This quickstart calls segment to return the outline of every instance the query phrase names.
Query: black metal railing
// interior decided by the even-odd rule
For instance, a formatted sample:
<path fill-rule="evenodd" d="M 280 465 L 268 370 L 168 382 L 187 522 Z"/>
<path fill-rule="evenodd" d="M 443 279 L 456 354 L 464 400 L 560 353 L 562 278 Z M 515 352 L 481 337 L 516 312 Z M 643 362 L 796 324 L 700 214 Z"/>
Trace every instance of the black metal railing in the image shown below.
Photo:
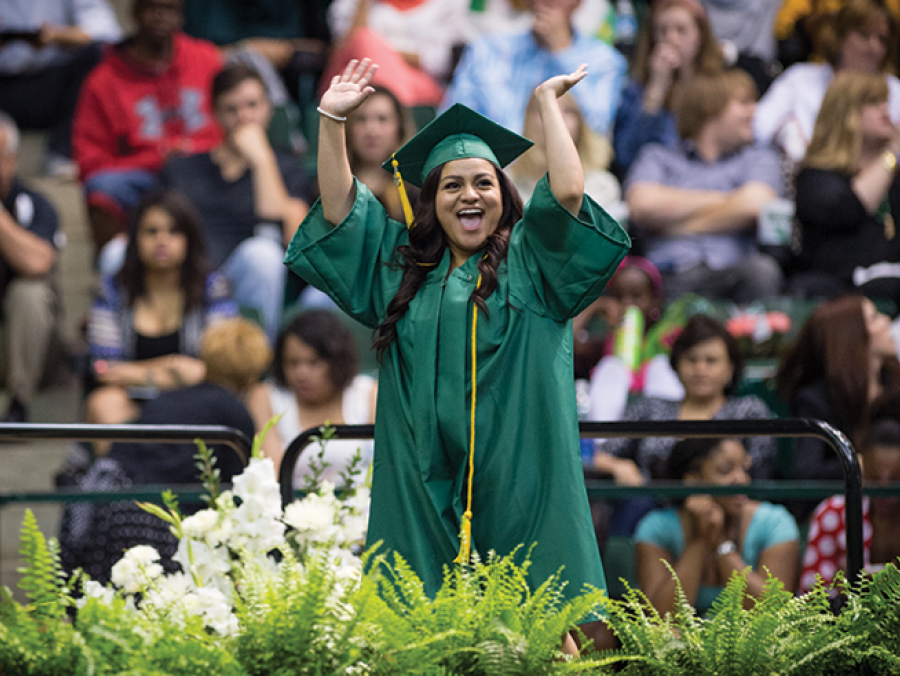
<path fill-rule="evenodd" d="M 704 437 L 740 437 L 763 436 L 779 438 L 814 437 L 824 440 L 840 458 L 844 474 L 843 489 L 845 496 L 846 522 L 847 570 L 848 580 L 856 580 L 863 569 L 862 477 L 859 461 L 850 441 L 841 431 L 822 421 L 802 418 L 751 420 L 580 422 L 581 438 Z M 742 493 L 797 498 L 828 496 L 835 483 L 820 483 L 811 487 L 808 482 L 766 482 L 767 485 L 739 486 L 702 486 L 703 493 L 714 494 Z M 651 495 L 675 497 L 697 493 L 699 486 L 669 485 L 658 483 L 640 487 L 616 487 L 615 496 L 594 479 L 586 478 L 587 493 L 594 498 L 633 497 L 637 495 Z M 303 432 L 290 443 L 283 456 L 279 472 L 279 481 L 283 505 L 294 499 L 293 471 L 300 454 L 321 432 L 317 427 Z M 350 439 L 371 439 L 374 435 L 374 425 L 340 425 L 333 428 L 333 438 Z M 801 489 L 796 493 L 784 493 L 792 488 Z"/>

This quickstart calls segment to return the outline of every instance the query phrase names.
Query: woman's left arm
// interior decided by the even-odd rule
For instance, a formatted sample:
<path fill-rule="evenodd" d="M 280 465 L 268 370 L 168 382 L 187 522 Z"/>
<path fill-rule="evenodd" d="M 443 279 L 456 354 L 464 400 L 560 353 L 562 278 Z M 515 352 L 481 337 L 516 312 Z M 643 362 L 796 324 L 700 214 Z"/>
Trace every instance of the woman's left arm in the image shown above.
<path fill-rule="evenodd" d="M 575 72 L 550 78 L 536 88 L 534 94 L 543 128 L 544 153 L 547 159 L 550 188 L 554 196 L 570 213 L 577 216 L 580 210 L 584 194 L 584 175 L 580 159 L 573 139 L 567 128 L 558 102 L 559 98 L 587 75 L 587 64 L 582 64 Z"/>
<path fill-rule="evenodd" d="M 789 540 L 769 547 L 761 553 L 757 566 L 748 570 L 746 577 L 747 581 L 745 607 L 750 607 L 762 594 L 768 576 L 766 570 L 783 583 L 786 590 L 794 590 L 797 579 L 797 571 L 799 559 L 799 545 L 797 540 Z M 736 551 L 718 557 L 718 565 L 721 580 L 725 582 L 730 579 L 733 572 L 740 573 L 751 566 L 743 560 L 740 552 Z"/>

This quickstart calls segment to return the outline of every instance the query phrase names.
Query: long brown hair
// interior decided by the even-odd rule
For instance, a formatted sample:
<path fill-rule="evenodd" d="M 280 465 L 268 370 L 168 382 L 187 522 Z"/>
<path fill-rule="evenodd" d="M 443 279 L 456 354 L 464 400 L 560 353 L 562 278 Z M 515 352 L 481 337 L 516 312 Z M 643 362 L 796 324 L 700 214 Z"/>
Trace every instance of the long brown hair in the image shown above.
<path fill-rule="evenodd" d="M 403 273 L 398 291 L 388 305 L 385 318 L 378 329 L 374 344 L 377 356 L 380 360 L 397 336 L 396 325 L 408 310 L 410 303 L 424 282 L 429 272 L 440 262 L 447 244 L 446 236 L 436 216 L 435 200 L 444 164 L 433 168 L 424 181 L 415 212 L 414 226 L 409 231 L 409 244 L 398 247 L 397 252 L 402 259 Z M 485 241 L 484 254 L 478 263 L 478 269 L 482 277 L 482 284 L 472 292 L 471 298 L 485 315 L 489 316 L 485 301 L 497 287 L 497 271 L 507 254 L 512 227 L 521 219 L 523 206 L 517 191 L 510 180 L 498 166 L 491 163 L 496 173 L 502 197 L 503 209 L 496 229 Z"/>
<path fill-rule="evenodd" d="M 713 33 L 703 7 L 695 0 L 658 0 L 652 4 L 650 15 L 642 24 L 637 40 L 631 73 L 632 78 L 642 85 L 647 85 L 650 73 L 650 57 L 656 45 L 654 30 L 655 19 L 664 11 L 672 7 L 680 7 L 685 9 L 691 14 L 699 31 L 700 41 L 693 65 L 693 74 L 711 75 L 720 72 L 724 67 L 724 59 L 718 41 Z M 674 100 L 674 95 L 678 86 L 673 86 L 669 93 L 664 106 L 671 111 Z"/>
<path fill-rule="evenodd" d="M 864 295 L 848 295 L 822 302 L 807 320 L 793 345 L 782 360 L 776 378 L 777 393 L 790 404 L 800 389 L 821 379 L 825 380 L 827 392 L 839 417 L 850 427 L 845 431 L 856 444 L 865 434 L 870 410 L 869 395 L 869 356 L 870 340 L 863 309 Z M 900 384 L 900 363 L 895 356 L 885 360 L 882 372 L 886 389 L 895 390 Z"/>
<path fill-rule="evenodd" d="M 858 173 L 862 147 L 861 115 L 863 106 L 883 103 L 888 100 L 889 90 L 885 75 L 854 72 L 838 72 L 824 95 L 802 166 L 806 167 L 838 171 L 852 175 Z"/>

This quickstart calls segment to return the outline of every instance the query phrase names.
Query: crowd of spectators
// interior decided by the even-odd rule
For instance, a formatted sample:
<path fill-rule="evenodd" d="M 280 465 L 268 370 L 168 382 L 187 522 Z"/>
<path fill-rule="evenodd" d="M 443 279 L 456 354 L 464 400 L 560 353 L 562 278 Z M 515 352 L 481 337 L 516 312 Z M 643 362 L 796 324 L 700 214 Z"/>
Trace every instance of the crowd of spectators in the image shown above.
<path fill-rule="evenodd" d="M 400 222 L 404 207 L 383 164 L 433 114 L 459 102 L 536 141 L 543 134 L 528 100 L 537 82 L 587 63 L 588 75 L 560 104 L 581 157 L 587 192 L 628 227 L 635 247 L 601 299 L 574 322 L 575 377 L 585 381 L 584 418 L 611 420 L 766 418 L 775 414 L 756 396 L 738 396 L 745 354 L 723 321 L 683 312 L 685 297 L 706 299 L 708 308 L 777 302 L 819 304 L 779 364 L 775 398 L 792 415 L 821 418 L 841 429 L 874 458 L 869 479 L 898 474 L 883 448 L 896 448 L 900 411 L 881 402 L 896 401 L 900 365 L 889 319 L 900 311 L 900 170 L 900 3 L 889 0 L 727 2 L 723 0 L 484 0 L 320 0 L 298 3 L 259 0 L 225 5 L 204 0 L 128 0 L 132 30 L 124 33 L 108 0 L 5 4 L 0 13 L 0 284 L 7 422 L 26 421 L 32 396 L 59 362 L 58 217 L 50 203 L 17 179 L 19 129 L 47 129 L 45 174 L 78 179 L 84 191 L 98 279 L 96 297 L 85 323 L 90 367 L 86 376 L 84 416 L 88 422 L 124 422 L 170 408 L 147 403 L 189 397 L 217 382 L 199 351 L 204 331 L 239 313 L 258 322 L 274 349 L 273 380 L 228 388 L 249 429 L 259 429 L 272 414 L 285 413 L 265 448 L 275 462 L 298 430 L 327 421 L 371 422 L 377 385 L 358 369 L 352 337 L 330 310 L 299 314 L 286 308 L 284 251 L 318 193 L 313 166 L 317 94 L 354 58 L 369 57 L 379 64 L 375 93 L 346 121 L 346 144 L 354 173 Z M 638 485 L 654 479 L 732 481 L 778 478 L 836 479 L 840 471 L 820 441 L 802 439 L 788 468 L 778 464 L 773 440 L 757 438 L 680 447 L 674 439 L 620 440 L 599 445 L 587 464 L 624 484 Z M 685 555 L 704 562 L 689 589 L 720 586 L 733 568 L 767 565 L 793 586 L 801 576 L 783 557 L 796 557 L 798 536 L 786 526 L 776 544 L 749 552 L 745 526 L 760 513 L 780 522 L 786 514 L 755 502 L 705 499 L 672 506 L 664 518 L 684 525 L 679 543 L 644 545 L 639 573 L 663 609 L 671 603 L 668 573 L 647 562 L 661 552 L 678 571 Z M 613 533 L 671 531 L 664 521 L 636 524 L 657 502 L 628 500 L 613 507 Z M 534 148 L 508 170 L 524 199 L 546 171 L 547 159 Z M 641 310 L 636 362 L 622 362 L 615 336 L 629 305 Z M 775 245 L 759 233 L 770 212 L 786 210 L 793 225 Z M 816 539 L 833 524 L 839 500 L 815 510 Z M 873 545 L 873 564 L 896 552 L 891 539 Z M 792 502 L 788 506 L 802 525 L 816 505 Z M 616 13 L 625 4 L 640 21 L 634 34 Z M 284 144 L 273 130 L 284 111 L 291 127 Z M 334 445 L 329 456 L 345 462 L 348 450 Z M 716 469 L 719 455 L 734 466 L 727 472 Z"/>

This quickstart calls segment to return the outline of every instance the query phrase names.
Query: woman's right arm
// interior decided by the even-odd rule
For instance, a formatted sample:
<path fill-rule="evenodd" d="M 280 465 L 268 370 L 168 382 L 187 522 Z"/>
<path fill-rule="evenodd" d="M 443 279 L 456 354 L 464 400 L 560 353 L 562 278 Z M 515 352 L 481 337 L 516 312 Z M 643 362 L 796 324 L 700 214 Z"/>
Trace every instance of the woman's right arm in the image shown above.
<path fill-rule="evenodd" d="M 361 62 L 352 59 L 342 75 L 333 77 L 331 84 L 320 100 L 319 109 L 320 114 L 317 161 L 321 205 L 325 220 L 334 225 L 341 223 L 351 212 L 355 198 L 355 188 L 346 147 L 344 121 L 333 118 L 344 118 L 361 104 L 374 91 L 370 83 L 378 67 L 366 58 Z"/>

